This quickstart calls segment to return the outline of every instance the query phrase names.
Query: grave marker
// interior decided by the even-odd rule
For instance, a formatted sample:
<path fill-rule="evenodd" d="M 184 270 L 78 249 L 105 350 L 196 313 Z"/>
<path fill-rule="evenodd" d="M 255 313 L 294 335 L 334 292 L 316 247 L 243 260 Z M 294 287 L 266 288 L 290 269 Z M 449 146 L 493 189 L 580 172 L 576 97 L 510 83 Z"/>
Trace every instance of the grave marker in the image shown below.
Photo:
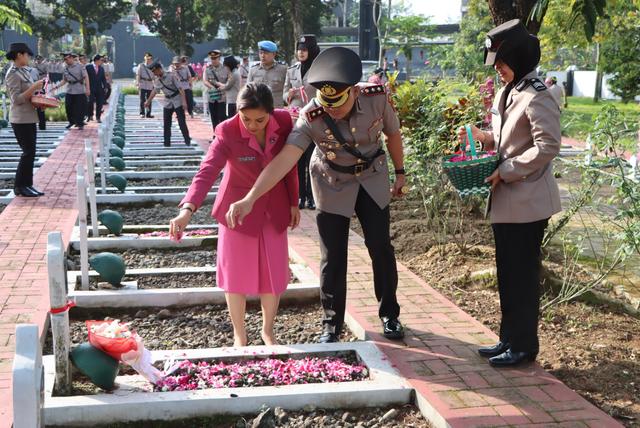
<path fill-rule="evenodd" d="M 44 400 L 44 375 L 38 330 L 37 326 L 33 324 L 17 324 L 16 329 L 16 349 L 13 364 L 13 414 L 16 415 L 13 425 L 14 428 L 39 428 L 44 426 L 43 408 Z"/>

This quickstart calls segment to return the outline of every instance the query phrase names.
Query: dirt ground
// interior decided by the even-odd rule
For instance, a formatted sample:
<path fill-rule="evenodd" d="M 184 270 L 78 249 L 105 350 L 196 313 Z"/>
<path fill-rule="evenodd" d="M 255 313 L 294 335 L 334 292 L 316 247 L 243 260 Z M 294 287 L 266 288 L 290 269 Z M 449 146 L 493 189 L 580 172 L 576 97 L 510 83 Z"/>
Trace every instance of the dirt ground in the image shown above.
<path fill-rule="evenodd" d="M 594 404 L 629 427 L 640 427 L 640 319 L 614 312 L 608 307 L 575 302 L 554 307 L 541 314 L 539 331 L 541 348 L 538 360 L 543 367 Z M 489 224 L 477 214 L 471 216 L 472 220 L 467 222 L 464 239 L 447 236 L 442 230 L 430 231 L 420 200 L 415 195 L 405 200 L 392 202 L 391 209 L 392 224 L 391 233 L 398 260 L 468 313 L 497 333 L 499 325 L 499 298 L 493 277 L 475 280 L 469 280 L 469 273 L 495 267 L 492 232 Z M 359 222 L 354 219 L 351 227 L 361 234 Z"/>

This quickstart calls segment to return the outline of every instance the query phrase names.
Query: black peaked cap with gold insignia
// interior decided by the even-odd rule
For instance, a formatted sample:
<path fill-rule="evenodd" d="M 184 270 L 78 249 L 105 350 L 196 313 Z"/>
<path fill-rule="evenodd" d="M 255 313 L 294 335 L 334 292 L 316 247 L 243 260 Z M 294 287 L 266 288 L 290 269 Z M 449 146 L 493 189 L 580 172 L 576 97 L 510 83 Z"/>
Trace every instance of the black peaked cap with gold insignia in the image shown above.
<path fill-rule="evenodd" d="M 308 83 L 318 89 L 316 99 L 322 106 L 329 107 L 339 107 L 347 101 L 349 94 L 349 88 L 353 86 L 359 82 L 362 76 L 362 63 L 360 58 L 357 53 L 349 49 L 341 47 L 332 47 L 320 53 L 314 61 L 307 74 Z"/>

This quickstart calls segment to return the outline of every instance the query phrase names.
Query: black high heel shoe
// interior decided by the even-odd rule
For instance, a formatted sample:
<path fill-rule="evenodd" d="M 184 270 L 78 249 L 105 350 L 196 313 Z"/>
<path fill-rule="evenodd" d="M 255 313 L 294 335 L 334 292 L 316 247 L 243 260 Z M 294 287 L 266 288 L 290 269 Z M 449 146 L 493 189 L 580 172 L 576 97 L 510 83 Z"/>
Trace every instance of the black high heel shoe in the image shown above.
<path fill-rule="evenodd" d="M 18 187 L 14 189 L 14 193 L 16 196 L 29 197 L 36 197 L 41 196 L 28 188 L 29 187 L 21 186 L 23 187 Z"/>

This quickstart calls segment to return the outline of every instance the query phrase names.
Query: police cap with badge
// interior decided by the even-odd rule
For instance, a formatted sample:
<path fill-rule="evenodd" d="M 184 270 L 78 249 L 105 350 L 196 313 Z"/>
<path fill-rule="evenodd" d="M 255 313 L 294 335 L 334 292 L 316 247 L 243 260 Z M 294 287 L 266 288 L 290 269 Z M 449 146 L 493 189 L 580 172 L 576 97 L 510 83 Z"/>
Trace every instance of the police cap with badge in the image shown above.
<path fill-rule="evenodd" d="M 162 69 L 163 67 L 161 63 L 157 61 L 154 62 L 147 67 L 152 71 L 156 70 L 157 69 Z"/>
<path fill-rule="evenodd" d="M 359 82 L 362 76 L 362 63 L 360 58 L 357 53 L 349 49 L 341 47 L 332 47 L 320 53 L 313 63 L 307 74 L 307 79 L 308 83 L 317 89 L 316 101 L 323 107 L 337 108 L 343 105 L 348 100 L 349 96 L 350 88 Z"/>
<path fill-rule="evenodd" d="M 33 57 L 34 54 L 27 44 L 19 42 L 15 43 L 10 43 L 9 49 L 5 55 L 8 60 L 14 60 L 18 53 L 25 53 Z"/>

